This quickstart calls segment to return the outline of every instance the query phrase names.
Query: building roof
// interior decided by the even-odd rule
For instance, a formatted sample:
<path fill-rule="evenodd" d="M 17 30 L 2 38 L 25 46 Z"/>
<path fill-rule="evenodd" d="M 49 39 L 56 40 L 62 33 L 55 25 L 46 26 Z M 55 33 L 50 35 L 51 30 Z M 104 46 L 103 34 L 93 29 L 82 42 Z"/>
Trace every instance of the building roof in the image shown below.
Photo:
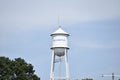
<path fill-rule="evenodd" d="M 66 32 L 60 27 L 56 30 L 56 31 L 51 34 L 51 36 L 54 35 L 61 34 L 68 35 L 68 36 L 70 35 Z"/>

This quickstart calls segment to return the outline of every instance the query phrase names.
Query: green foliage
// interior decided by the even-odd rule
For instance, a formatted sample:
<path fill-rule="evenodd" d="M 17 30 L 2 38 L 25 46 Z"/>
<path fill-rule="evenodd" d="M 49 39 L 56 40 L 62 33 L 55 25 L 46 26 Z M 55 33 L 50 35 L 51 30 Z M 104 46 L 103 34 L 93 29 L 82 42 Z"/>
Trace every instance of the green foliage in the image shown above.
<path fill-rule="evenodd" d="M 91 78 L 84 78 L 86 79 L 81 79 L 84 80 L 94 80 Z"/>
<path fill-rule="evenodd" d="M 34 75 L 35 70 L 33 70 L 33 66 L 32 65 L 25 62 L 24 59 L 18 58 L 14 59 L 16 60 L 11 60 L 8 58 L 4 57 L 0 57 L 0 80 L 40 80 L 40 79 L 35 73 Z"/>

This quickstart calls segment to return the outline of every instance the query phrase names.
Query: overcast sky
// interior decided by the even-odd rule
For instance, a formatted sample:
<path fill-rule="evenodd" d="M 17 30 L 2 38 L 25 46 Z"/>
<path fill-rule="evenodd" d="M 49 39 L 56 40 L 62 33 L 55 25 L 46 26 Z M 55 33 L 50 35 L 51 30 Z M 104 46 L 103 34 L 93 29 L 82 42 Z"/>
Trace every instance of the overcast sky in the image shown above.
<path fill-rule="evenodd" d="M 0 0 L 0 56 L 3 56 L 10 57 L 10 59 L 14 59 L 15 58 L 20 57 L 24 59 L 29 63 L 33 64 L 35 71 L 36 69 L 36 74 L 41 77 L 41 80 L 48 80 L 49 78 L 50 73 L 51 55 L 51 49 L 50 51 L 51 43 L 51 38 L 50 34 L 55 31 L 58 27 L 60 24 L 64 30 L 70 34 L 69 41 L 70 50 L 69 51 L 69 55 L 70 77 L 73 79 L 77 78 L 81 80 L 83 78 L 89 77 L 94 79 L 95 80 L 109 80 L 112 78 L 110 77 L 101 77 L 101 74 L 112 74 L 113 71 L 116 75 L 120 75 L 120 0 Z M 116 80 L 120 77 L 115 77 Z M 59 18 L 59 23 L 58 25 L 58 20 L 58 16 Z"/>

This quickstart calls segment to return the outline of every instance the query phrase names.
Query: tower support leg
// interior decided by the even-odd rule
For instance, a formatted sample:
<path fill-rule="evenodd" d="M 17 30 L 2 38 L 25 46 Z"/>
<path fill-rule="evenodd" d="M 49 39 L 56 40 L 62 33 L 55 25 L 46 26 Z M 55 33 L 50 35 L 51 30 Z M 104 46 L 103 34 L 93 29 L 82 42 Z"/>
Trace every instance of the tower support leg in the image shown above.
<path fill-rule="evenodd" d="M 65 49 L 65 59 L 66 71 L 66 80 L 69 80 L 69 69 L 68 58 L 67 49 Z"/>
<path fill-rule="evenodd" d="M 50 80 L 54 80 L 54 67 L 55 57 L 54 50 L 52 50 L 52 55 L 51 66 L 50 79 Z"/>

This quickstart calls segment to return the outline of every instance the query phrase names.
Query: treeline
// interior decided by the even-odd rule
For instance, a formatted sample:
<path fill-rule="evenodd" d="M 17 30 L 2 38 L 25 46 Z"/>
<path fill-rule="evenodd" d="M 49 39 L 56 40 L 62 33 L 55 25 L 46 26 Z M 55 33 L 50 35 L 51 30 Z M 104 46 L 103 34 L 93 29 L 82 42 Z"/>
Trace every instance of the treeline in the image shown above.
<path fill-rule="evenodd" d="M 12 60 L 7 57 L 0 57 L 0 80 L 40 80 L 40 78 L 35 74 L 35 70 L 33 68 L 32 64 L 28 64 L 25 60 L 20 58 L 16 58 L 13 60 Z"/>

